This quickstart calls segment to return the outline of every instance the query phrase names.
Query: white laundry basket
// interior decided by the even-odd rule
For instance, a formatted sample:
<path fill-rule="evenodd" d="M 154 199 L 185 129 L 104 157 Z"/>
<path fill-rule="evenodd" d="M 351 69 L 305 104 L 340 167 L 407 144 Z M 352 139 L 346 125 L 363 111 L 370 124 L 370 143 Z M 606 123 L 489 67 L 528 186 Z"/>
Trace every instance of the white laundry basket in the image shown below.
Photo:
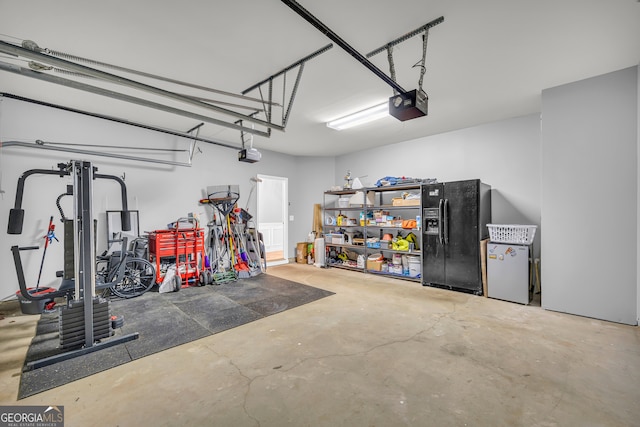
<path fill-rule="evenodd" d="M 511 225 L 487 224 L 491 242 L 497 243 L 516 244 L 529 245 L 533 243 L 537 226 L 535 225 Z"/>

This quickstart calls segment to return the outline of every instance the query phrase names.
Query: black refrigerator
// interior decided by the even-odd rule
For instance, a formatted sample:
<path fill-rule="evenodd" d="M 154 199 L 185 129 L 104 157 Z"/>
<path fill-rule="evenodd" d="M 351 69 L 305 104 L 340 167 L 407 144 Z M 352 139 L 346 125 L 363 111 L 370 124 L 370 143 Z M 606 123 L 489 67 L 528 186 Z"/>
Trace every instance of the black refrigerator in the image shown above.
<path fill-rule="evenodd" d="M 423 286 L 432 286 L 481 295 L 483 291 L 482 282 L 481 255 L 480 241 L 489 237 L 486 224 L 491 223 L 491 187 L 477 180 L 460 181 L 422 185 L 423 256 L 422 281 Z"/>

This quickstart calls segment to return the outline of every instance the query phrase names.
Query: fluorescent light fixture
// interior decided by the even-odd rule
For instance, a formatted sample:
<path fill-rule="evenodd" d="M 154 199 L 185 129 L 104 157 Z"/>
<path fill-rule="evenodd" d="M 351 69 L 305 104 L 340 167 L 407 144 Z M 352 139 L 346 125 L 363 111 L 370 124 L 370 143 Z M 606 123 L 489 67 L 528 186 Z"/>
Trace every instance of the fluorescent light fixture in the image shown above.
<path fill-rule="evenodd" d="M 327 127 L 337 130 L 342 130 L 367 123 L 389 116 L 389 111 L 388 102 L 383 103 L 343 117 L 326 123 Z"/>

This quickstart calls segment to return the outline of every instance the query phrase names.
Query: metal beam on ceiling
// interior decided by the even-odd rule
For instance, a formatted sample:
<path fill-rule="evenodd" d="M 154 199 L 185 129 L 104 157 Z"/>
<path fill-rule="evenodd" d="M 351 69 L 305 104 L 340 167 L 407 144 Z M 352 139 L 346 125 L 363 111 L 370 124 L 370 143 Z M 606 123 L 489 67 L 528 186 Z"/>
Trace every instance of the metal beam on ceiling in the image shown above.
<path fill-rule="evenodd" d="M 261 85 L 268 83 L 269 96 L 268 97 L 269 101 L 272 101 L 273 80 L 283 75 L 284 84 L 283 82 L 282 106 L 283 110 L 281 123 L 285 128 L 287 123 L 301 79 L 305 64 L 307 62 L 332 48 L 333 44 L 329 44 L 286 67 L 280 71 L 257 83 L 242 91 L 242 96 L 253 90 L 259 88 L 262 95 Z M 286 79 L 286 73 L 298 66 L 298 71 L 291 93 L 288 103 L 285 101 Z M 271 121 L 272 117 L 272 103 L 264 102 L 264 111 L 268 120 Z M 244 140 L 243 136 L 240 138 Z"/>
<path fill-rule="evenodd" d="M 0 100 L 4 97 L 43 106 L 84 115 L 114 122 L 171 135 L 215 145 L 236 150 L 240 147 L 225 142 L 203 137 L 189 135 L 196 128 L 193 128 L 185 133 L 168 129 L 161 128 L 154 126 L 135 122 L 125 119 L 87 111 L 33 99 L 7 93 L 0 93 Z"/>
<path fill-rule="evenodd" d="M 245 95 L 246 94 L 251 91 L 281 75 L 306 62 L 331 49 L 333 46 L 332 44 L 328 44 L 318 50 L 286 67 L 280 71 L 257 83 L 242 91 L 241 94 Z"/>
<path fill-rule="evenodd" d="M 181 162 L 147 158 L 109 153 L 101 151 L 86 150 L 82 149 L 48 145 L 46 141 L 38 141 L 34 144 L 18 141 L 9 140 L 11 141 L 3 141 L 2 145 L 4 149 L 12 147 L 32 148 L 46 150 L 64 152 L 77 154 L 90 155 L 101 157 L 115 158 L 125 160 L 139 161 L 143 162 L 161 164 L 174 166 L 191 167 L 191 161 L 187 162 Z"/>
<path fill-rule="evenodd" d="M 444 17 L 441 16 L 404 35 L 397 38 L 376 49 L 366 54 L 366 57 L 369 58 L 388 49 L 389 48 L 397 45 L 409 39 L 410 38 L 422 33 L 444 21 Z"/>
<path fill-rule="evenodd" d="M 104 81 L 114 83 L 157 95 L 197 107 L 249 121 L 268 128 L 284 131 L 284 127 L 271 123 L 230 110 L 203 102 L 172 92 L 109 73 L 89 67 L 71 62 L 7 43 L 0 40 L 0 52 L 19 57 L 23 57 L 68 70 L 91 76 Z M 226 127 L 237 128 L 233 123 L 223 122 L 218 124 Z"/>
<path fill-rule="evenodd" d="M 238 98 L 244 100 L 262 103 L 266 102 L 257 98 L 250 97 L 243 95 L 190 83 L 170 78 L 136 70 L 120 66 L 78 56 L 50 49 L 41 49 L 33 42 L 31 43 L 35 45 L 33 50 L 42 51 L 53 56 L 58 57 L 77 62 L 83 62 L 128 73 L 134 74 L 145 77 L 170 83 L 191 88 L 214 93 L 230 97 Z M 23 47 L 30 47 L 23 44 Z M 209 101 L 214 103 L 219 101 Z"/>
<path fill-rule="evenodd" d="M 190 118 L 197 120 L 235 129 L 262 136 L 269 137 L 270 133 L 263 131 L 241 126 L 203 115 L 179 109 L 165 105 L 102 88 L 76 81 L 52 75 L 34 71 L 26 68 L 17 66 L 0 61 L 0 70 L 40 80 L 73 88 L 123 101 Z"/>

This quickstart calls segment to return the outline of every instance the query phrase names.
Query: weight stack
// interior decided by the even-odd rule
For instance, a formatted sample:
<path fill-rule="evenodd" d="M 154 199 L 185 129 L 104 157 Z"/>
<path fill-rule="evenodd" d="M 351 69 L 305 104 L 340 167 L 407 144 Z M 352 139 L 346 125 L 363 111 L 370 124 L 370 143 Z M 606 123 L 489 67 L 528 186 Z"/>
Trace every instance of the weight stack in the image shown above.
<path fill-rule="evenodd" d="M 68 303 L 68 305 L 60 308 L 59 317 L 59 334 L 60 346 L 65 349 L 81 347 L 85 345 L 85 335 L 84 300 L 79 301 L 73 300 Z M 110 306 L 108 300 L 100 297 L 93 298 L 93 328 L 94 342 L 114 335 L 111 320 Z"/>
<path fill-rule="evenodd" d="M 64 250 L 63 263 L 64 272 L 63 277 L 65 279 L 74 279 L 75 274 L 74 247 L 75 235 L 73 225 L 73 220 L 66 219 L 64 222 L 64 233 L 63 246 Z M 94 235 L 97 235 L 97 220 L 94 220 Z M 97 238 L 94 245 L 94 249 L 97 254 Z"/>

